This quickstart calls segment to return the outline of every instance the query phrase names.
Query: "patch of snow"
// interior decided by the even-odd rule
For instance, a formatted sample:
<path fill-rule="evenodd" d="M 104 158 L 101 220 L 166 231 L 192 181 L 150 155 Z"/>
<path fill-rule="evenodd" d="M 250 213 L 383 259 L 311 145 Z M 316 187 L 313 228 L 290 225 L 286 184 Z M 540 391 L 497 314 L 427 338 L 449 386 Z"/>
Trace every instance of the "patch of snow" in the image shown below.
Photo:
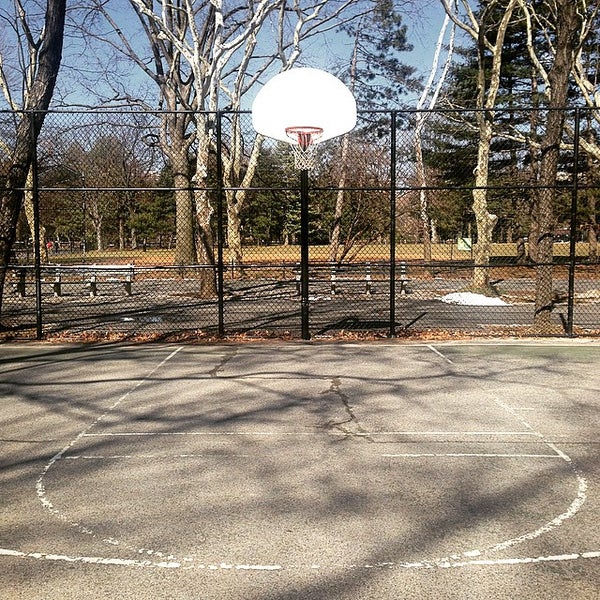
<path fill-rule="evenodd" d="M 508 305 L 505 301 L 497 297 L 489 297 L 482 294 L 478 294 L 470 292 L 457 292 L 448 294 L 442 297 L 440 301 L 453 304 L 476 306 L 499 306 Z"/>

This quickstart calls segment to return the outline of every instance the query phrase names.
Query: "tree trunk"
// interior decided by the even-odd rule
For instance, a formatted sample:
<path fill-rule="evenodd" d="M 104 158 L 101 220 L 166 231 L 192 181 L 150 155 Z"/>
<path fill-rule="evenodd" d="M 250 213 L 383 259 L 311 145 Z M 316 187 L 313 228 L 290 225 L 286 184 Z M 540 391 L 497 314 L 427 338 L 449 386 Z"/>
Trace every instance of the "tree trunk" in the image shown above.
<path fill-rule="evenodd" d="M 235 202 L 232 200 L 228 200 L 227 205 L 227 242 L 230 255 L 230 259 L 233 265 L 241 267 L 243 256 L 242 249 L 241 226 L 241 221 L 239 212 L 239 203 Z M 233 195 L 233 191 L 227 195 Z"/>
<path fill-rule="evenodd" d="M 422 235 L 423 251 L 423 259 L 427 262 L 431 261 L 432 257 L 431 231 L 430 229 L 428 191 L 425 189 L 426 183 L 426 178 L 422 147 L 421 132 L 423 115 L 419 114 L 417 118 L 418 120 L 414 144 L 415 148 L 417 183 L 420 188 L 419 195 L 419 204 Z"/>
<path fill-rule="evenodd" d="M 593 192 L 588 195 L 588 199 L 590 219 L 590 223 L 588 229 L 588 254 L 590 262 L 597 263 L 598 261 L 598 238 L 597 234 L 598 228 L 596 216 L 596 199 Z"/>
<path fill-rule="evenodd" d="M 8 171 L 0 203 L 0 312 L 2 307 L 3 292 L 6 275 L 6 268 L 10 262 L 11 251 L 15 240 L 17 224 L 23 198 L 23 193 L 17 189 L 24 187 L 33 155 L 32 145 L 33 141 L 31 134 L 32 130 L 31 124 L 32 116 L 28 114 L 22 116 L 21 120 L 17 127 L 17 142 L 12 157 L 12 163 Z"/>
<path fill-rule="evenodd" d="M 493 231 L 497 221 L 497 216 L 488 212 L 487 193 L 489 162 L 489 155 L 492 132 L 491 116 L 486 113 L 480 113 L 480 135 L 478 151 L 478 158 L 475 181 L 475 188 L 473 192 L 473 203 L 472 207 L 475 215 L 477 234 L 477 240 L 473 247 L 474 263 L 473 277 L 471 286 L 472 290 L 489 296 L 492 292 L 489 282 L 489 270 L 492 236 Z"/>
<path fill-rule="evenodd" d="M 186 131 L 189 125 L 189 114 L 177 111 L 177 100 L 172 90 L 167 87 L 164 91 L 166 104 L 169 110 L 162 117 L 160 140 L 161 147 L 169 160 L 173 177 L 175 208 L 176 212 L 175 221 L 176 233 L 174 263 L 179 266 L 191 265 L 196 263 L 196 253 L 194 239 L 194 220 L 192 184 L 190 169 L 189 151 L 190 142 L 186 137 Z"/>
<path fill-rule="evenodd" d="M 342 140 L 342 144 L 340 162 L 341 170 L 338 182 L 338 191 L 336 195 L 336 201 L 334 211 L 334 218 L 331 232 L 329 248 L 329 262 L 336 262 L 338 259 L 341 235 L 341 225 L 345 200 L 346 191 L 344 189 L 346 185 L 347 169 L 347 156 L 349 148 L 349 136 L 345 135 Z"/>
<path fill-rule="evenodd" d="M 474 247 L 474 260 L 475 264 L 472 283 L 473 290 L 486 294 L 493 293 L 489 284 L 489 262 L 493 229 L 497 221 L 497 216 L 488 212 L 487 199 L 490 148 L 493 132 L 493 113 L 499 88 L 504 38 L 517 0 L 509 0 L 501 21 L 497 27 L 486 20 L 495 6 L 495 2 L 488 3 L 483 11 L 478 32 L 478 89 L 477 106 L 479 110 L 477 116 L 479 131 L 478 158 L 475 173 L 475 188 L 473 192 L 473 210 L 476 218 L 477 234 L 477 241 Z M 486 54 L 487 50 L 491 51 L 492 63 L 488 85 L 486 79 Z M 495 40 L 493 44 L 487 39 L 487 34 L 495 29 Z"/>
<path fill-rule="evenodd" d="M 589 250 L 588 250 L 590 262 L 594 263 L 598 263 L 598 246 L 597 225 L 593 224 L 589 226 L 588 240 L 588 244 Z"/>
<path fill-rule="evenodd" d="M 197 238 L 196 251 L 199 264 L 214 267 L 215 263 L 214 248 L 214 238 L 211 221 L 213 213 L 213 208 L 210 201 L 209 193 L 204 189 L 194 189 L 194 195 L 196 222 L 197 227 L 196 232 Z M 195 168 L 195 184 L 201 188 L 206 186 L 207 168 L 209 158 L 210 140 L 201 138 L 198 142 L 198 149 Z M 216 273 L 214 269 L 200 270 L 200 295 L 205 298 L 214 297 L 217 293 Z"/>
<path fill-rule="evenodd" d="M 536 276 L 536 295 L 534 325 L 542 334 L 550 329 L 554 300 L 552 271 L 554 219 L 553 204 L 555 199 L 560 143 L 563 132 L 570 74 L 575 60 L 575 50 L 578 43 L 577 33 L 580 26 L 577 3 L 572 0 L 557 0 L 556 42 L 555 47 L 556 53 L 554 61 L 549 73 L 550 95 L 545 133 L 542 139 L 540 155 L 539 188 L 537 193 L 535 210 L 537 231 Z"/>
<path fill-rule="evenodd" d="M 31 238 L 35 244 L 35 220 L 34 199 L 32 191 L 33 183 L 33 171 L 30 167 L 28 174 L 26 184 L 26 190 L 24 193 L 24 210 L 31 237 Z M 39 223 L 39 251 L 41 262 L 48 262 L 49 258 L 46 242 L 46 229 Z"/>
<path fill-rule="evenodd" d="M 188 188 L 189 184 L 189 180 L 186 176 L 179 174 L 174 175 L 176 218 L 175 264 L 179 266 L 184 266 L 196 264 L 196 256 L 194 243 L 193 210 L 192 196 Z"/>
<path fill-rule="evenodd" d="M 30 88 L 26 89 L 24 109 L 37 112 L 25 112 L 20 115 L 16 115 L 19 120 L 16 127 L 15 148 L 10 157 L 10 163 L 5 178 L 0 200 L 0 315 L 2 307 L 2 300 L 7 267 L 16 235 L 17 223 L 23 200 L 23 193 L 18 190 L 23 188 L 34 157 L 34 147 L 45 118 L 45 113 L 51 101 L 62 56 L 64 28 L 66 9 L 66 0 L 47 0 L 44 27 L 35 48 L 37 52 L 37 60 L 34 79 Z"/>
<path fill-rule="evenodd" d="M 97 214 L 93 222 L 95 228 L 96 240 L 96 250 L 101 253 L 104 249 L 104 242 L 102 229 L 103 221 L 103 217 L 101 214 Z"/>
<path fill-rule="evenodd" d="M 119 246 L 119 250 L 123 251 L 125 248 L 126 243 L 125 240 L 125 226 L 124 219 L 122 215 L 121 214 L 118 218 L 118 224 Z"/>

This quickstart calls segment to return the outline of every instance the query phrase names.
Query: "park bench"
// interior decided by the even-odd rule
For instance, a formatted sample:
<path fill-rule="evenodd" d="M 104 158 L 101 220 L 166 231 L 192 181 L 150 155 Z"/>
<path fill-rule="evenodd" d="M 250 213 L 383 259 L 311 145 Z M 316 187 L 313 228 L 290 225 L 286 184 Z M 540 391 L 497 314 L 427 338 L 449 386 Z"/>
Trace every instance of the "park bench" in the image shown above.
<path fill-rule="evenodd" d="M 399 291 L 400 295 L 404 295 L 408 293 L 408 287 L 410 280 L 408 273 L 408 267 L 406 263 L 402 261 L 398 264 L 397 271 L 398 276 L 396 280 L 399 285 Z"/>
<path fill-rule="evenodd" d="M 132 286 L 135 274 L 135 267 L 131 264 L 120 265 L 100 264 L 92 264 L 88 265 L 42 265 L 41 270 L 42 283 L 51 283 L 54 295 L 58 297 L 62 295 L 63 283 L 81 280 L 88 288 L 90 297 L 95 297 L 98 293 L 98 285 L 104 283 L 116 283 L 123 284 L 126 295 L 132 295 Z M 13 289 L 21 298 L 26 296 L 26 284 L 27 274 L 36 272 L 33 266 L 23 266 L 15 268 Z"/>
<path fill-rule="evenodd" d="M 356 284 L 357 282 L 364 281 L 364 293 L 370 295 L 372 291 L 371 269 L 369 264 L 364 266 L 364 275 L 359 275 L 360 267 L 357 265 L 353 266 L 349 265 L 317 265 L 309 267 L 309 281 L 313 283 L 317 281 L 329 281 L 329 291 L 332 296 L 340 293 L 340 284 L 349 283 Z M 294 268 L 297 294 L 301 295 L 301 268 Z"/>
<path fill-rule="evenodd" d="M 311 266 L 309 269 L 309 281 L 328 279 L 329 283 L 329 291 L 332 296 L 338 295 L 344 287 L 350 284 L 354 285 L 358 282 L 364 281 L 364 294 L 369 295 L 373 294 L 372 275 L 379 273 L 388 276 L 390 268 L 386 265 L 366 263 L 358 265 L 333 265 Z M 399 292 L 402 296 L 408 292 L 408 285 L 410 281 L 408 274 L 408 268 L 405 262 L 401 262 L 398 266 L 396 282 L 399 284 Z M 301 292 L 301 275 L 299 267 L 295 268 L 296 291 L 299 296 Z"/>

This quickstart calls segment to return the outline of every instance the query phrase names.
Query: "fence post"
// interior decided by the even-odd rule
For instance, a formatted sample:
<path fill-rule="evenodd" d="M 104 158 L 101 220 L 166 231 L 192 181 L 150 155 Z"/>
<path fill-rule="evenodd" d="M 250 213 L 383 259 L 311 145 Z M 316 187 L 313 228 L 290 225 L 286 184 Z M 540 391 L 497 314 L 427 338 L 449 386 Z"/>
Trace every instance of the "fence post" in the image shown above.
<path fill-rule="evenodd" d="M 390 146 L 390 246 L 389 250 L 390 264 L 390 281 L 389 292 L 390 296 L 389 315 L 389 337 L 393 339 L 396 335 L 396 250 L 395 242 L 396 240 L 396 155 L 397 133 L 396 123 L 397 119 L 397 111 L 391 110 L 391 117 Z"/>
<path fill-rule="evenodd" d="M 31 163 L 31 181 L 32 189 L 28 191 L 32 194 L 34 230 L 33 232 L 34 244 L 34 265 L 36 320 L 36 339 L 40 340 L 43 335 L 42 295 L 41 278 L 40 230 L 39 184 L 38 173 L 37 137 L 35 124 L 37 116 L 35 112 L 29 112 L 30 118 L 30 137 L 32 146 L 31 153 L 32 158 Z"/>
<path fill-rule="evenodd" d="M 580 127 L 581 117 L 580 108 L 575 108 L 574 134 L 573 169 L 573 182 L 571 192 L 570 236 L 569 237 L 569 262 L 568 285 L 567 314 L 567 321 L 566 334 L 570 337 L 574 337 L 574 305 L 576 257 L 577 214 L 579 185 L 578 187 L 579 171 Z"/>
<path fill-rule="evenodd" d="M 224 231 L 223 172 L 222 147 L 222 120 L 223 114 L 221 110 L 216 113 L 216 142 L 217 146 L 216 153 L 217 202 L 217 283 L 218 305 L 218 332 L 219 336 L 224 336 L 224 262 L 223 257 L 224 235 Z"/>
<path fill-rule="evenodd" d="M 301 305 L 301 335 L 303 340 L 310 340 L 309 311 L 309 205 L 309 178 L 307 169 L 301 169 L 300 174 L 301 223 L 300 239 L 301 243 Z"/>

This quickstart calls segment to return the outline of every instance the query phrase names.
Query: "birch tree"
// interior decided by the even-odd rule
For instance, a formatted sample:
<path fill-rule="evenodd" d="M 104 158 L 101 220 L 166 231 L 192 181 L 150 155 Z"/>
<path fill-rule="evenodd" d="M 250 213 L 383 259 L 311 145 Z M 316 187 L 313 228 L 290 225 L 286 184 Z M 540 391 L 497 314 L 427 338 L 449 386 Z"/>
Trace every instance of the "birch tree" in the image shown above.
<path fill-rule="evenodd" d="M 7 165 L 6 174 L 0 193 L 0 312 L 7 267 L 16 235 L 17 222 L 23 203 L 23 192 L 34 156 L 34 147 L 53 95 L 62 56 L 66 9 L 66 0 L 47 0 L 45 9 L 33 2 L 27 3 L 20 0 L 13 0 L 12 9 L 0 8 L 0 23 L 5 44 L 0 50 L 0 90 L 7 105 L 14 115 L 14 143 L 5 143 L 0 150 Z M 8 56 L 10 48 L 16 55 Z M 12 47 L 8 40 L 15 42 Z"/>
<path fill-rule="evenodd" d="M 432 229 L 429 214 L 429 206 L 425 168 L 423 157 L 422 132 L 428 115 L 427 111 L 434 110 L 441 90 L 443 86 L 451 64 L 454 48 L 456 29 L 456 24 L 452 23 L 445 60 L 440 70 L 440 60 L 447 30 L 450 24 L 450 16 L 446 14 L 438 35 L 430 73 L 416 106 L 417 111 L 416 118 L 414 142 L 416 177 L 419 188 L 419 203 L 423 245 L 423 256 L 425 261 L 430 261 L 432 257 L 431 249 Z"/>

